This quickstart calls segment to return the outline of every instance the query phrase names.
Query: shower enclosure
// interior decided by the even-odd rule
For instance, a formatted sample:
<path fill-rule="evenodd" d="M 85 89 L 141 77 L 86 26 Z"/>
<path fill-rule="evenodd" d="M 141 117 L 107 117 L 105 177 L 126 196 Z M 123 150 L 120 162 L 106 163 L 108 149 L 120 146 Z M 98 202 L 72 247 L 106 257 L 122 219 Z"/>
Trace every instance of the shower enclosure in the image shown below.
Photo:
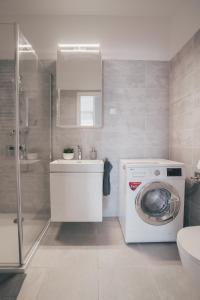
<path fill-rule="evenodd" d="M 49 188 L 49 163 L 51 155 L 51 80 L 50 75 L 42 66 L 32 46 L 21 32 L 18 25 L 9 23 L 11 24 L 0 24 L 0 271 L 19 271 L 24 269 L 26 264 L 36 248 L 49 223 L 50 215 Z"/>

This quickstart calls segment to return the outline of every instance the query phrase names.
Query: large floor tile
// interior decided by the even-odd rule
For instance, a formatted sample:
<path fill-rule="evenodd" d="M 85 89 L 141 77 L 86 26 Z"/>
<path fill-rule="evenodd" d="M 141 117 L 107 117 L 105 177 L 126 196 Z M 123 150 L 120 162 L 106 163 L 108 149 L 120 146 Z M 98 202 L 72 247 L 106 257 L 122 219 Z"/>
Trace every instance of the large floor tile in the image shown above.
<path fill-rule="evenodd" d="M 37 300 L 37 296 L 38 296 L 40 289 L 44 282 L 47 277 L 47 270 L 41 268 L 33 269 L 30 266 L 27 272 L 26 271 L 27 274 L 21 290 L 17 299 L 18 300 Z"/>
<path fill-rule="evenodd" d="M 193 279 L 183 268 L 184 267 L 176 265 L 178 266 L 172 265 L 174 266 L 165 266 L 153 267 L 151 270 L 152 277 L 153 277 L 157 286 L 162 300 L 200 300 L 200 286 Z"/>
<path fill-rule="evenodd" d="M 154 282 L 148 269 L 146 268 L 104 268 L 100 269 L 99 288 L 99 300 L 161 300 L 156 286 Z"/>
<path fill-rule="evenodd" d="M 49 247 L 42 248 L 44 247 L 40 247 L 35 254 L 30 262 L 30 267 L 49 268 L 55 267 L 58 257 L 58 252 L 56 248 Z"/>
<path fill-rule="evenodd" d="M 101 226 L 103 227 L 99 229 L 99 228 L 97 229 L 96 238 L 96 242 L 97 246 L 101 247 L 108 246 L 124 246 L 124 242 L 122 234 L 120 228 L 108 226 Z"/>
<path fill-rule="evenodd" d="M 51 247 L 49 250 L 48 247 L 44 247 L 46 248 L 40 248 L 31 262 L 31 267 L 54 268 L 65 267 L 69 269 L 73 268 L 77 268 L 77 269 L 85 267 L 85 268 L 89 267 L 87 266 L 96 268 L 98 265 L 98 260 L 97 251 L 95 250 L 75 247 L 74 249 L 70 248 L 69 249 L 63 248 L 59 248 Z"/>
<path fill-rule="evenodd" d="M 117 247 L 107 248 L 105 247 L 98 250 L 98 254 L 99 266 L 101 268 L 108 267 L 117 269 L 118 268 L 130 268 L 137 267 L 141 266 L 146 267 L 148 263 L 148 259 L 140 250 L 139 246 L 136 243 L 134 246 L 130 247 L 126 246 L 122 247 Z"/>
<path fill-rule="evenodd" d="M 96 235 L 86 234 L 87 235 L 81 234 L 69 234 L 63 235 L 57 234 L 56 236 L 52 235 L 49 235 L 49 237 L 43 240 L 42 245 L 45 246 L 64 247 L 68 247 L 68 248 L 72 247 L 72 248 L 77 246 L 88 247 L 95 247 L 97 244 L 96 239 Z"/>
<path fill-rule="evenodd" d="M 56 300 L 54 299 L 63 300 L 68 300 L 66 299 L 73 300 L 98 300 L 98 272 L 97 268 L 94 269 L 93 267 L 89 266 L 85 268 L 75 266 L 70 268 L 56 268 L 48 269 L 48 275 L 37 297 L 37 300 Z"/>
<path fill-rule="evenodd" d="M 139 244 L 139 248 L 144 257 L 148 259 L 148 263 L 151 265 L 164 264 L 180 264 L 180 260 L 176 243 L 145 243 L 143 244 Z"/>

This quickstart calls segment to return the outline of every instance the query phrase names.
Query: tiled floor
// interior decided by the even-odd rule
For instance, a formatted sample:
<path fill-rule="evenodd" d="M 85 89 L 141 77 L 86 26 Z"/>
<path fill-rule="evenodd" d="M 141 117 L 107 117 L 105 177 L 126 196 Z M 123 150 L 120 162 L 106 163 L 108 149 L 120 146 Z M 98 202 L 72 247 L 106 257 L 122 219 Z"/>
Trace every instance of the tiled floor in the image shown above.
<path fill-rule="evenodd" d="M 152 300 L 200 300 L 200 289 L 197 284 L 182 268 L 179 258 L 176 245 L 172 243 L 146 244 L 137 244 L 127 245 L 124 243 L 120 227 L 117 219 L 109 218 L 104 220 L 103 224 L 84 223 L 80 224 L 52 224 L 46 236 L 33 259 L 27 271 L 27 275 L 20 293 L 18 300 Z"/>

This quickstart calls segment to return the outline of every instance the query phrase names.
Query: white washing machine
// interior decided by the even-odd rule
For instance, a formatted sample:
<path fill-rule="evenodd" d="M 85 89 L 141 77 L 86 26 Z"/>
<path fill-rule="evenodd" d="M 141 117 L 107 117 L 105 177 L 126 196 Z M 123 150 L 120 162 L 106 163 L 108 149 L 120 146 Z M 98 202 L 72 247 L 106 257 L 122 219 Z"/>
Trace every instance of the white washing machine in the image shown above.
<path fill-rule="evenodd" d="M 120 162 L 120 175 L 119 206 L 119 218 L 124 238 L 127 243 L 142 242 L 163 242 L 176 241 L 177 233 L 183 226 L 184 200 L 185 178 L 185 171 L 184 164 L 177 162 L 161 159 L 154 159 L 126 160 L 122 159 Z"/>

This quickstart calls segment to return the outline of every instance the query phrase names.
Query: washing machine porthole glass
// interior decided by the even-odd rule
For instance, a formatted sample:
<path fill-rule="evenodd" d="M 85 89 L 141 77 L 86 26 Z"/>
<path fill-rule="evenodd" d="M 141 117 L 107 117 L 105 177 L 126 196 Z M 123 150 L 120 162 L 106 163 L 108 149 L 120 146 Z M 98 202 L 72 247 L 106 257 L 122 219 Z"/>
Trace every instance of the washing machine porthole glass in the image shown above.
<path fill-rule="evenodd" d="M 148 214 L 151 216 L 155 216 L 155 217 L 159 216 L 168 211 L 169 211 L 170 205 L 171 194 L 168 190 L 162 188 L 158 189 L 148 190 L 141 201 L 141 208 L 143 209 L 144 213 Z"/>
<path fill-rule="evenodd" d="M 147 223 L 153 225 L 163 225 L 172 221 L 177 215 L 179 211 L 180 207 L 180 198 L 177 192 L 174 187 L 167 183 L 161 182 L 151 182 L 153 183 L 146 184 L 138 193 L 136 197 L 136 203 L 135 201 L 136 210 L 141 219 Z"/>

